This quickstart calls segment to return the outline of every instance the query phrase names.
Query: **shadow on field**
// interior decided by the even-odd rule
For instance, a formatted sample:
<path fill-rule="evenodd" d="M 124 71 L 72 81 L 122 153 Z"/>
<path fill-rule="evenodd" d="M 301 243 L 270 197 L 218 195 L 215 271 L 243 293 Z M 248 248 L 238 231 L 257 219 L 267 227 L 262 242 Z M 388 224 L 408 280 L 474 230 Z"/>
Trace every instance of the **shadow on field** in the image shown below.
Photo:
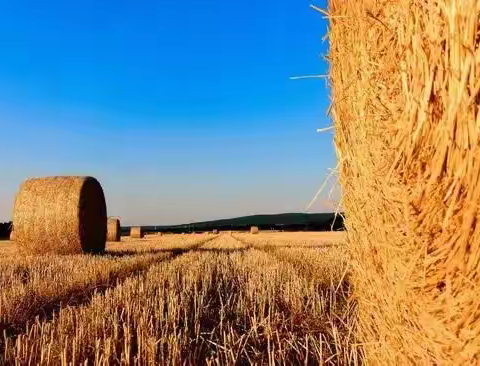
<path fill-rule="evenodd" d="M 243 252 L 252 249 L 267 251 L 271 251 L 279 249 L 324 249 L 340 247 L 343 245 L 341 244 L 333 244 L 311 245 L 300 246 L 290 245 L 263 245 L 255 246 L 243 243 L 246 246 L 242 248 L 200 248 L 203 243 L 199 246 L 184 248 L 152 249 L 140 251 L 126 249 L 122 250 L 106 251 L 101 255 L 117 258 L 132 256 L 136 256 L 148 254 L 171 253 L 174 255 L 179 255 L 191 252 L 203 252 L 222 253 L 229 254 L 227 253 Z"/>
<path fill-rule="evenodd" d="M 181 248 L 159 249 L 153 249 L 145 251 L 126 250 L 116 251 L 108 251 L 103 254 L 110 257 L 119 258 L 131 256 L 136 256 L 148 254 L 170 253 L 174 256 L 185 254 L 191 252 L 203 252 L 222 253 L 226 253 L 243 252 L 252 248 L 197 248 Z"/>

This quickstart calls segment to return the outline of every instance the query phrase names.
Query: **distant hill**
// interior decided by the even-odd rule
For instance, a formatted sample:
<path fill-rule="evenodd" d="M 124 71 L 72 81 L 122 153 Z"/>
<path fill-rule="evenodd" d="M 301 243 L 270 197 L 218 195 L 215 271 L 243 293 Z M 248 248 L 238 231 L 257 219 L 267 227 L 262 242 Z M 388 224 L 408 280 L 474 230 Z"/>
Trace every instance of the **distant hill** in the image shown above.
<path fill-rule="evenodd" d="M 196 232 L 211 231 L 215 229 L 222 231 L 229 230 L 249 230 L 251 226 L 257 226 L 262 230 L 306 231 L 330 231 L 333 224 L 333 230 L 344 230 L 344 223 L 342 218 L 339 214 L 336 218 L 334 213 L 317 213 L 313 214 L 301 213 L 286 213 L 282 214 L 256 215 L 233 218 L 208 221 L 187 224 L 164 226 L 143 226 L 142 229 L 147 232 L 170 232 L 174 233 L 187 232 Z M 0 223 L 0 238 L 4 239 L 9 238 L 11 227 L 11 222 Z M 129 235 L 130 227 L 122 227 L 122 235 Z"/>
<path fill-rule="evenodd" d="M 208 221 L 177 225 L 165 226 L 142 226 L 143 230 L 147 232 L 195 232 L 210 231 L 214 229 L 221 230 L 249 230 L 251 226 L 257 226 L 262 230 L 308 231 L 330 231 L 333 224 L 333 230 L 344 230 L 343 218 L 339 215 L 335 218 L 335 213 L 317 213 L 313 214 L 303 213 L 285 213 L 283 214 L 256 215 L 233 218 Z M 130 227 L 122 227 L 122 235 L 128 235 Z"/>

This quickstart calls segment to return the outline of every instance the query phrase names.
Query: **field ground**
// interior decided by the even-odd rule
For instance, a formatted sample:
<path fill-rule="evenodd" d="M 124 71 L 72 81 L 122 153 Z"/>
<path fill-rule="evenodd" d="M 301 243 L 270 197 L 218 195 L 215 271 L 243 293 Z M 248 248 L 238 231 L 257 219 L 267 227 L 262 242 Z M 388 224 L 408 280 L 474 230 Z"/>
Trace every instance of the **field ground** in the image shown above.
<path fill-rule="evenodd" d="M 349 300 L 348 259 L 343 243 L 343 233 L 261 233 L 257 235 L 242 233 L 223 233 L 219 235 L 205 234 L 149 236 L 143 239 L 122 238 L 122 243 L 107 243 L 107 254 L 100 256 L 89 255 L 25 257 L 18 254 L 13 243 L 6 241 L 0 243 L 0 364 L 36 365 L 101 364 L 222 364 L 360 364 L 360 351 L 354 347 L 355 303 Z"/>

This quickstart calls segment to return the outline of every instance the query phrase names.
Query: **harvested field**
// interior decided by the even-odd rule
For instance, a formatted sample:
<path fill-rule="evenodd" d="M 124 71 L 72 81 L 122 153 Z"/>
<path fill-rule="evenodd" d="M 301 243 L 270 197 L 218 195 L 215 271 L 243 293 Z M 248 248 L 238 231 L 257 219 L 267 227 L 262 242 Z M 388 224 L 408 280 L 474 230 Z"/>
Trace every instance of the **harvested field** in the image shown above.
<path fill-rule="evenodd" d="M 360 363 L 360 350 L 354 347 L 355 304 L 349 301 L 347 255 L 342 245 L 328 245 L 328 236 L 306 233 L 286 234 L 282 233 L 258 234 L 254 238 L 249 234 L 234 233 L 215 235 L 166 235 L 136 240 L 124 237 L 120 243 L 107 243 L 106 255 L 23 257 L 15 253 L 13 243 L 0 241 L 0 310 L 0 331 L 7 336 L 0 339 L 0 363 L 53 365 L 62 364 L 214 364 L 353 364 Z"/>

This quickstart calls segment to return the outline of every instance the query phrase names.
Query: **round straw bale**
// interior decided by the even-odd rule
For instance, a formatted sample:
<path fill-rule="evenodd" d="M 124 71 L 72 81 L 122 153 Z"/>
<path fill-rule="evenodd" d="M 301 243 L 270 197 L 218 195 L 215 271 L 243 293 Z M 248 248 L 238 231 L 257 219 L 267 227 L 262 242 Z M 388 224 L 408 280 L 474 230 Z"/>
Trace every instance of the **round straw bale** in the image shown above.
<path fill-rule="evenodd" d="M 119 218 L 109 217 L 107 223 L 107 241 L 114 242 L 119 242 L 121 238 L 121 231 L 120 222 Z"/>
<path fill-rule="evenodd" d="M 365 352 L 368 365 L 463 365 L 480 363 L 480 184 L 480 93 L 480 8 L 477 0 L 446 1 L 330 0 L 328 15 L 330 22 L 330 55 L 335 137 L 352 267 L 352 278 L 359 311 L 358 340 Z"/>
<path fill-rule="evenodd" d="M 13 229 L 12 229 L 10 233 L 10 237 L 9 240 L 11 241 L 15 241 L 15 233 Z"/>
<path fill-rule="evenodd" d="M 23 182 L 16 197 L 13 218 L 15 240 L 20 250 L 27 254 L 72 254 L 84 252 L 89 253 L 98 253 L 104 251 L 106 235 L 106 206 L 103 190 L 99 182 L 95 178 L 87 177 L 64 176 L 30 179 Z"/>
<path fill-rule="evenodd" d="M 144 232 L 141 227 L 131 227 L 130 232 L 130 237 L 133 238 L 139 239 L 144 237 Z"/>
<path fill-rule="evenodd" d="M 259 232 L 259 228 L 256 226 L 252 226 L 250 230 L 250 233 L 253 234 L 258 234 Z"/>
<path fill-rule="evenodd" d="M 214 229 L 213 232 L 213 234 L 218 234 L 218 229 Z"/>

